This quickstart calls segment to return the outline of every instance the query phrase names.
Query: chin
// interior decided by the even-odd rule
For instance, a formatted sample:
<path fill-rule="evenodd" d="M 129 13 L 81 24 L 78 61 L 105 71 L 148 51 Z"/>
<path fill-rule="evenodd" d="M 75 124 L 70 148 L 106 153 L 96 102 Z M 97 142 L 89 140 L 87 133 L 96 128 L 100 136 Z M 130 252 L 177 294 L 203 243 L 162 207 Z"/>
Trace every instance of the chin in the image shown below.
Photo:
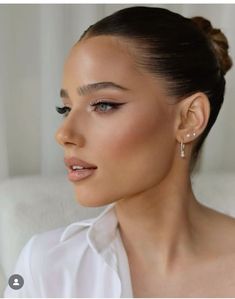
<path fill-rule="evenodd" d="M 108 202 L 103 199 L 104 200 L 100 200 L 96 197 L 90 198 L 87 196 L 88 197 L 84 197 L 80 195 L 76 194 L 75 196 L 75 200 L 81 205 L 85 207 L 101 207 L 109 204 L 112 202 Z"/>

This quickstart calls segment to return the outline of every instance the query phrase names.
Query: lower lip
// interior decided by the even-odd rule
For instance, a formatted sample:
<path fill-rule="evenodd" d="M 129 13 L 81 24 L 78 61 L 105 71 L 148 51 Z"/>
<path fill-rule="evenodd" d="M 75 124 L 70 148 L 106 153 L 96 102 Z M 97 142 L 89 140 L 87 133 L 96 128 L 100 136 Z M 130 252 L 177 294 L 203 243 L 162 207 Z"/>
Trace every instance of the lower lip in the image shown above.
<path fill-rule="evenodd" d="M 79 181 L 92 175 L 96 169 L 88 169 L 76 170 L 78 171 L 72 170 L 70 169 L 68 174 L 68 178 L 69 180 L 74 182 Z"/>

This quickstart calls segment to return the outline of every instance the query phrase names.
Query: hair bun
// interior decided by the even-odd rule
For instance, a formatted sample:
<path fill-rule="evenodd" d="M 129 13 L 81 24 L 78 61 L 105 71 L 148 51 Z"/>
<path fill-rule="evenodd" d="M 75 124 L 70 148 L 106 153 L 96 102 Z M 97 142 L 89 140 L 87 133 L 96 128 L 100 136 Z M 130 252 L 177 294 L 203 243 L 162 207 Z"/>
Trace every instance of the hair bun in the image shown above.
<path fill-rule="evenodd" d="M 213 28 L 210 21 L 200 16 L 196 16 L 191 18 L 191 19 L 196 26 L 207 36 L 212 43 L 214 51 L 220 66 L 221 72 L 225 75 L 228 70 L 232 67 L 233 63 L 231 58 L 228 53 L 229 46 L 227 38 L 221 30 L 216 28 Z"/>

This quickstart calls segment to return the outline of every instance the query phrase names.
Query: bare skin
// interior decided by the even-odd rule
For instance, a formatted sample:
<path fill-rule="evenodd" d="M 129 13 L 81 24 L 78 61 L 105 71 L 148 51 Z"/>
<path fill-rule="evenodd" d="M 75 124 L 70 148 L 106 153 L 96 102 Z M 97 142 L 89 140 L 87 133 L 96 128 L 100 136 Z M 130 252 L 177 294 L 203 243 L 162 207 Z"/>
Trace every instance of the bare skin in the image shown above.
<path fill-rule="evenodd" d="M 81 41 L 72 48 L 65 63 L 62 87 L 68 94 L 62 96 L 63 103 L 72 109 L 56 133 L 56 140 L 64 149 L 66 158 L 73 156 L 94 164 L 98 167 L 94 175 L 74 184 L 77 200 L 84 206 L 95 207 L 117 202 L 116 209 L 122 240 L 128 256 L 134 297 L 155 297 L 226 296 L 235 295 L 235 241 L 233 237 L 235 230 L 235 219 L 210 209 L 199 203 L 192 190 L 189 172 L 189 164 L 194 143 L 206 127 L 210 112 L 209 102 L 205 94 L 198 92 L 177 103 L 168 94 L 167 82 L 142 69 L 137 68 L 133 48 L 124 39 L 108 36 L 97 36 Z M 102 81 L 111 81 L 127 88 L 128 90 L 103 89 L 95 91 L 88 95 L 77 94 L 78 86 Z M 117 110 L 97 108 L 97 112 L 91 109 L 90 103 L 98 99 L 122 104 Z M 180 158 L 180 141 L 185 143 L 185 159 Z"/>
<path fill-rule="evenodd" d="M 162 273 L 162 262 L 156 258 L 159 253 L 159 249 L 156 247 L 155 252 L 149 252 L 149 247 L 145 246 L 145 252 L 141 255 L 140 250 L 133 245 L 132 240 L 127 240 L 122 234 L 122 238 L 127 252 L 131 275 L 131 279 L 133 292 L 133 297 L 143 297 L 147 298 L 156 297 L 234 297 L 235 291 L 235 269 L 234 265 L 235 255 L 235 243 L 233 238 L 235 225 L 234 219 L 206 207 L 203 207 L 205 217 L 201 219 L 201 226 L 198 233 L 194 232 L 194 239 L 191 243 L 191 249 L 180 254 L 173 252 L 167 268 L 167 266 Z M 145 241 L 142 248 L 144 250 Z"/>

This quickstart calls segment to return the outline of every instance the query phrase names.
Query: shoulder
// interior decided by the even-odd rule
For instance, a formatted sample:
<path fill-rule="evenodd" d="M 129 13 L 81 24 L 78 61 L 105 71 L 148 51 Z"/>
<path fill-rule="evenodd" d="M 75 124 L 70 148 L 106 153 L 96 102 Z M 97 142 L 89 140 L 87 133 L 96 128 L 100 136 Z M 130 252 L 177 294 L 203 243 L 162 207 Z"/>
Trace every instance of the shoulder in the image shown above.
<path fill-rule="evenodd" d="M 235 236 L 235 217 L 229 215 L 223 212 L 213 209 L 209 207 L 205 207 L 205 216 L 204 227 L 204 231 L 206 231 L 208 239 L 212 248 L 217 251 L 218 255 L 226 257 L 233 256 L 235 255 L 235 238 L 232 237 Z"/>
<path fill-rule="evenodd" d="M 200 260 L 196 261 L 203 278 L 207 285 L 211 285 L 214 289 L 218 286 L 218 292 L 222 291 L 227 294 L 229 292 L 234 294 L 235 276 L 235 218 L 225 213 L 208 207 L 205 212 L 201 233 L 204 235 L 203 240 L 203 245 L 200 251 Z"/>
<path fill-rule="evenodd" d="M 22 249 L 12 273 L 16 273 L 22 276 L 24 280 L 24 286 L 20 289 L 16 291 L 11 289 L 7 286 L 3 297 L 47 297 L 55 293 L 57 298 L 63 293 L 68 286 L 58 285 L 58 283 L 67 280 L 72 281 L 72 278 L 82 260 L 82 264 L 87 270 L 87 264 L 92 257 L 93 254 L 91 250 L 88 250 L 89 245 L 86 236 L 91 223 L 94 218 L 83 221 L 80 221 L 66 226 L 33 235 L 26 243 Z M 84 271 L 81 266 L 79 270 Z"/>

